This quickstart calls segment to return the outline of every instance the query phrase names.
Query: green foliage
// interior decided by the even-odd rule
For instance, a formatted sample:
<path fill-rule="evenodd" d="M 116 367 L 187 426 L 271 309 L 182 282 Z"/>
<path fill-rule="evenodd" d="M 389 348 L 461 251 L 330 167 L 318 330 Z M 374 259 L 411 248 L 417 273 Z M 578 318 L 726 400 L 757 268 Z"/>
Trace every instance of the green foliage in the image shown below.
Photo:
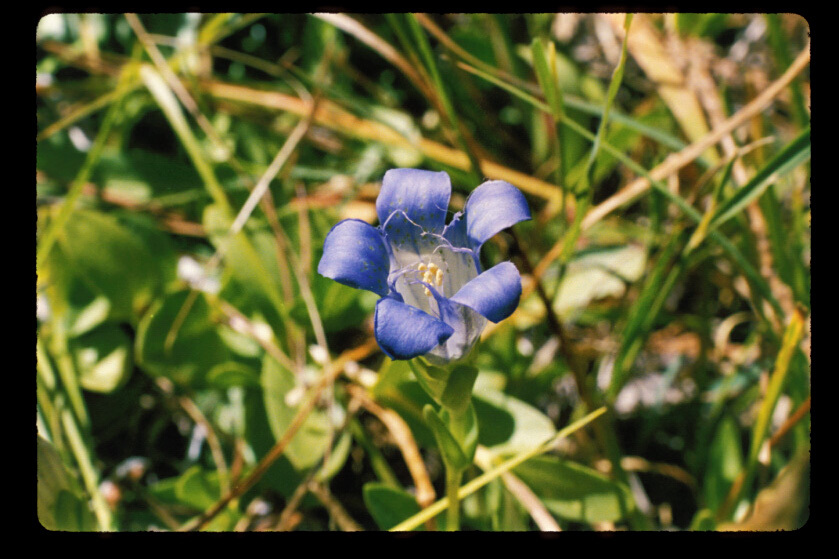
<path fill-rule="evenodd" d="M 623 529 L 728 530 L 796 529 L 806 521 L 809 500 L 810 396 L 810 93 L 808 23 L 792 14 L 476 14 L 49 14 L 38 23 L 37 44 L 37 513 L 48 531 L 446 529 L 446 499 L 461 502 L 461 529 L 502 531 Z M 469 360 L 446 367 L 386 359 L 375 344 L 373 315 L 378 295 L 343 286 L 316 273 L 325 236 L 337 221 L 351 217 L 377 225 L 375 201 L 383 173 L 400 165 L 449 172 L 454 212 L 483 179 L 507 180 L 525 192 L 534 219 L 496 236 L 482 248 L 482 267 L 512 260 L 524 278 L 521 302 L 513 317 L 487 327 Z M 249 199 L 255 187 L 265 188 L 261 200 Z"/>
<path fill-rule="evenodd" d="M 270 358 L 266 357 L 263 365 L 260 382 L 269 424 L 275 439 L 280 439 L 288 429 L 296 414 L 296 406 L 289 403 L 287 396 L 295 386 L 294 375 Z M 303 470 L 313 466 L 321 459 L 329 447 L 331 436 L 326 414 L 318 410 L 309 415 L 297 436 L 290 442 L 285 455 L 297 469 Z"/>
<path fill-rule="evenodd" d="M 37 499 L 38 518 L 42 526 L 49 530 L 64 531 L 89 531 L 95 529 L 95 519 L 88 508 L 81 489 L 52 444 L 38 435 L 37 440 L 37 472 L 38 476 Z"/>
<path fill-rule="evenodd" d="M 376 482 L 371 482 L 364 485 L 363 490 L 363 496 L 365 504 L 381 530 L 388 530 L 419 512 L 420 508 L 413 496 L 401 490 Z M 417 529 L 423 531 L 422 526 Z"/>
<path fill-rule="evenodd" d="M 149 375 L 165 377 L 185 386 L 202 385 L 211 369 L 227 359 L 229 352 L 220 335 L 218 327 L 211 321 L 211 311 L 205 295 L 185 290 L 180 290 L 165 296 L 156 302 L 142 318 L 137 328 L 135 354 L 139 366 Z"/>
<path fill-rule="evenodd" d="M 519 466 L 514 470 L 541 498 L 552 512 L 565 519 L 587 523 L 614 522 L 627 518 L 633 507 L 633 500 L 628 487 L 610 480 L 605 476 L 592 469 L 549 456 L 541 456 L 532 459 Z"/>

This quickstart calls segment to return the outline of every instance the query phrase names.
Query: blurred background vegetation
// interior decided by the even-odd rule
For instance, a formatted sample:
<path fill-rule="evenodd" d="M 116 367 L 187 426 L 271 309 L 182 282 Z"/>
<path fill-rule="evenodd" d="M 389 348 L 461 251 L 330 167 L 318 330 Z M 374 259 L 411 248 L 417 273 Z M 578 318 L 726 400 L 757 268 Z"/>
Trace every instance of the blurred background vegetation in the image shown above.
<path fill-rule="evenodd" d="M 443 520 L 416 516 L 444 496 L 441 459 L 420 412 L 428 400 L 405 363 L 386 360 L 371 335 L 375 296 L 324 279 L 315 272 L 326 233 L 338 220 L 353 216 L 375 224 L 375 200 L 384 171 L 398 166 L 447 171 L 452 176 L 454 209 L 486 178 L 507 180 L 525 192 L 535 218 L 493 238 L 484 249 L 484 265 L 512 259 L 522 273 L 524 292 L 516 314 L 483 332 L 474 402 L 480 425 L 480 447 L 466 485 L 462 526 L 467 530 L 798 529 L 809 517 L 810 298 L 809 27 L 802 17 L 789 14 L 635 14 L 626 36 L 623 14 L 49 14 L 37 27 L 37 449 L 39 521 L 49 530 L 377 530 L 407 522 L 418 529 L 441 529 Z M 533 449 L 601 405 L 609 411 L 543 451 Z M 495 466 L 532 453 L 538 455 L 505 472 Z"/>

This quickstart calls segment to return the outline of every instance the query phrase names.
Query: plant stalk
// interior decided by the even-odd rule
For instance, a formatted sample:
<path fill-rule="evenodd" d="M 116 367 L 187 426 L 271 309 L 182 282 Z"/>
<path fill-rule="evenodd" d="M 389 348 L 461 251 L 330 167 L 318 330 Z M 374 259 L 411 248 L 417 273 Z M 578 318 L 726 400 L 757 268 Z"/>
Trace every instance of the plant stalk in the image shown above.
<path fill-rule="evenodd" d="M 461 480 L 462 480 L 463 470 L 454 468 L 446 464 L 446 494 L 448 498 L 448 503 L 446 527 L 446 531 L 459 531 L 460 513 L 460 502 L 458 493 Z"/>

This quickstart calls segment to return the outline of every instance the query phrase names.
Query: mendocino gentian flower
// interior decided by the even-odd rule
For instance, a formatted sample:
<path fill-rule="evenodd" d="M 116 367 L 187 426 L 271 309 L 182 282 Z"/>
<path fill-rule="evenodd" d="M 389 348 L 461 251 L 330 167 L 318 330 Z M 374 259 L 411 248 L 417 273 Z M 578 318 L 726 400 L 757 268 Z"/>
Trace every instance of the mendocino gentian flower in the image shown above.
<path fill-rule="evenodd" d="M 530 217 L 529 207 L 522 193 L 509 183 L 498 180 L 485 182 L 476 188 L 467 199 L 464 211 L 455 214 L 449 224 L 445 223 L 452 184 L 447 173 L 412 169 L 392 169 L 385 174 L 376 205 L 380 226 L 376 228 L 358 219 L 347 219 L 336 224 L 327 235 L 318 273 L 348 286 L 374 292 L 381 296 L 375 310 L 375 336 L 382 350 L 393 359 L 407 359 L 423 356 L 436 365 L 463 358 L 475 344 L 487 321 L 498 322 L 510 316 L 517 306 L 521 295 L 521 278 L 512 262 L 503 262 L 483 272 L 479 253 L 483 244 L 498 232 Z"/>

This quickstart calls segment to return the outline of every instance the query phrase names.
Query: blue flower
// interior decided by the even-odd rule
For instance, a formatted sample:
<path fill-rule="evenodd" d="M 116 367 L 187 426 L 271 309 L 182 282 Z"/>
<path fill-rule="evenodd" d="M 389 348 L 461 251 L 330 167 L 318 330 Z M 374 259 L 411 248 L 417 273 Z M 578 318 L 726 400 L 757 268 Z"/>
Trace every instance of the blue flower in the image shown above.
<path fill-rule="evenodd" d="M 451 191 L 450 177 L 445 173 L 411 169 L 392 169 L 385 174 L 376 206 L 380 227 L 374 227 L 360 220 L 348 219 L 337 223 L 326 236 L 318 273 L 348 286 L 374 292 L 381 296 L 375 310 L 375 336 L 382 350 L 392 359 L 408 359 L 422 355 L 432 363 L 441 364 L 467 356 L 488 321 L 498 322 L 510 316 L 517 306 L 521 295 L 521 278 L 513 263 L 503 262 L 483 272 L 480 260 L 481 246 L 499 231 L 531 217 L 526 200 L 518 189 L 502 180 L 488 181 L 477 187 L 468 198 L 463 212 L 456 213 L 449 224 L 445 223 Z"/>

